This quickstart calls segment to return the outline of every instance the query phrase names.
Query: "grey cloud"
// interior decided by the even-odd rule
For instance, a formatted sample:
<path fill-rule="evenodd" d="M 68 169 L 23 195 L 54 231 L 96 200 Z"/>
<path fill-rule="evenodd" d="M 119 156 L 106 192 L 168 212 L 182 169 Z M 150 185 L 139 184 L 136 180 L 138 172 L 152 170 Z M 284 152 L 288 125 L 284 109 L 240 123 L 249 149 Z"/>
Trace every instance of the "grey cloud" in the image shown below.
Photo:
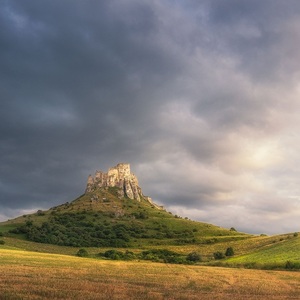
<path fill-rule="evenodd" d="M 275 186 L 282 186 L 285 199 L 291 199 L 286 186 L 290 186 L 294 197 L 299 194 L 292 162 L 287 157 L 295 157 L 299 141 L 299 137 L 285 139 L 285 132 L 297 132 L 297 85 L 298 55 L 293 46 L 298 35 L 299 3 L 294 1 L 288 6 L 279 1 L 230 1 L 162 1 L 83 1 L 2 1 L 0 5 L 0 82 L 0 189 L 1 218 L 10 217 L 28 209 L 46 208 L 65 201 L 70 201 L 83 192 L 87 175 L 98 169 L 104 170 L 121 161 L 129 162 L 139 179 L 143 190 L 158 202 L 169 207 L 179 207 L 192 216 L 191 209 L 202 210 L 201 218 L 218 222 L 217 214 L 223 207 L 235 205 L 236 209 L 230 216 L 250 214 L 246 230 L 253 219 L 250 209 L 267 214 L 271 193 Z M 256 198 L 252 209 L 244 200 L 249 196 Z M 281 206 L 279 201 L 270 209 L 279 213 Z M 273 144 L 278 148 L 267 156 Z M 267 216 L 261 216 L 262 220 L 273 220 Z M 262 226 L 272 226 L 261 220 Z M 226 217 L 219 221 L 227 224 Z"/>
<path fill-rule="evenodd" d="M 281 82 L 285 77 L 297 71 L 299 67 L 298 61 L 293 60 L 299 55 L 293 51 L 298 34 L 294 34 L 299 31 L 292 30 L 289 24 L 293 24 L 297 23 L 300 8 L 297 1 L 290 1 L 288 6 L 281 1 L 264 1 L 262 4 L 257 1 L 231 1 L 220 3 L 220 1 L 213 1 L 210 6 L 210 24 L 215 28 L 222 45 L 221 47 L 222 51 L 234 53 L 239 64 L 241 70 L 247 71 L 255 82 L 264 82 L 272 84 L 273 81 Z M 282 60 L 286 61 L 284 67 L 282 65 Z M 290 63 L 291 59 L 294 63 Z"/>

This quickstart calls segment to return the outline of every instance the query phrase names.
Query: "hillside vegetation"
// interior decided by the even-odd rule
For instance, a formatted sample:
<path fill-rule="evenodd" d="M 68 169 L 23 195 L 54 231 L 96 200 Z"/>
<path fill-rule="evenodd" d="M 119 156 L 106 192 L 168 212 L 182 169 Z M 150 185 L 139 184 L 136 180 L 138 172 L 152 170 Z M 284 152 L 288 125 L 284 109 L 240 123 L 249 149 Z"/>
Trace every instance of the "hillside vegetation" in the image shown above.
<path fill-rule="evenodd" d="M 153 205 L 144 198 L 139 202 L 125 197 L 119 200 L 116 188 L 102 188 L 93 193 L 85 194 L 72 202 L 30 215 L 26 215 L 6 222 L 1 225 L 9 226 L 12 236 L 37 242 L 54 244 L 63 246 L 86 247 L 137 247 L 153 245 L 172 245 L 205 244 L 215 243 L 224 240 L 228 241 L 247 238 L 248 235 L 209 224 L 183 219 Z"/>
<path fill-rule="evenodd" d="M 282 269 L 300 269 L 299 255 L 300 243 L 300 238 L 297 233 L 274 236 L 256 236 L 238 232 L 234 229 L 227 229 L 205 223 L 192 221 L 172 214 L 142 198 L 140 202 L 126 197 L 119 200 L 117 188 L 101 188 L 94 192 L 85 194 L 71 202 L 50 209 L 46 211 L 38 211 L 33 214 L 21 216 L 15 219 L 0 223 L 0 244 L 2 248 L 24 250 L 71 255 L 78 255 L 78 251 L 86 251 L 86 255 L 92 258 L 106 257 L 111 259 L 136 260 L 146 260 L 182 264 L 189 264 L 214 265 L 234 267 Z M 226 256 L 229 249 L 233 252 Z"/>

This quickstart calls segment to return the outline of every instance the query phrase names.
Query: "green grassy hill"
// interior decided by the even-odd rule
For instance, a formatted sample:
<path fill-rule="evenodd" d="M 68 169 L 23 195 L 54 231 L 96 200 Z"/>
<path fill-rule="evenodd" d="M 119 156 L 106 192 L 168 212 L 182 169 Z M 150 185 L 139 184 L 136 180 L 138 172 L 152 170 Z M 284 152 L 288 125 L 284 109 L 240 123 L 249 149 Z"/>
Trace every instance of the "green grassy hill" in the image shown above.
<path fill-rule="evenodd" d="M 300 269 L 300 238 L 296 235 L 291 234 L 289 235 L 285 235 L 284 239 L 282 235 L 277 241 L 273 236 L 273 241 L 271 245 L 264 246 L 259 249 L 254 249 L 249 253 L 228 259 L 226 263 L 231 266 L 241 266 L 261 268 L 277 268 L 296 269 Z"/>
<path fill-rule="evenodd" d="M 129 249 L 133 254 L 132 258 L 140 259 L 146 252 L 149 257 L 157 261 L 164 261 L 165 258 L 157 257 L 163 252 L 176 257 L 176 262 L 185 262 L 189 253 L 198 253 L 201 257 L 201 261 L 197 264 L 220 265 L 232 267 L 271 268 L 281 268 L 300 269 L 300 239 L 297 234 L 289 234 L 274 236 L 256 236 L 247 234 L 205 223 L 193 221 L 172 214 L 158 207 L 142 197 L 141 202 L 125 197 L 119 200 L 117 188 L 100 188 L 93 192 L 85 194 L 71 202 L 50 209 L 46 211 L 38 211 L 33 214 L 21 216 L 15 219 L 0 223 L 0 240 L 4 241 L 0 248 L 13 249 L 18 249 L 58 254 L 75 255 L 81 247 L 88 248 L 89 256 L 96 258 L 99 254 L 114 248 L 119 253 L 119 257 Z M 215 260 L 214 253 L 219 252 L 224 254 L 230 246 L 234 251 L 234 256 L 219 260 Z"/>
<path fill-rule="evenodd" d="M 126 197 L 119 199 L 116 188 L 101 188 L 92 193 L 85 194 L 71 202 L 50 209 L 46 211 L 39 211 L 34 214 L 22 216 L 0 224 L 0 230 L 9 231 L 11 237 L 30 240 L 32 241 L 59 245 L 81 247 L 136 247 L 199 244 L 209 244 L 221 241 L 230 241 L 248 238 L 249 235 L 205 223 L 197 222 L 182 218 L 157 207 L 143 197 L 140 202 Z"/>

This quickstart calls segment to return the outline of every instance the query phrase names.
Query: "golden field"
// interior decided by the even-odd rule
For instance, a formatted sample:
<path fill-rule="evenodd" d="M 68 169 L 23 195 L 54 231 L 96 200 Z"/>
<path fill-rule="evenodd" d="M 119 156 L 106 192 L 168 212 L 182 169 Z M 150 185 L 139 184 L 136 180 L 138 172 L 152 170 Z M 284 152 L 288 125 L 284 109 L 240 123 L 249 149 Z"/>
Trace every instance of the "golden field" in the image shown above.
<path fill-rule="evenodd" d="M 133 261 L 127 262 L 102 260 L 86 258 L 81 258 L 64 255 L 51 254 L 5 249 L 0 249 L 0 299 L 10 300 L 25 299 L 111 299 L 144 299 L 148 300 L 163 299 L 229 299 L 233 300 L 242 299 L 300 299 L 300 272 L 255 270 L 183 265 L 176 265 L 148 262 Z"/>

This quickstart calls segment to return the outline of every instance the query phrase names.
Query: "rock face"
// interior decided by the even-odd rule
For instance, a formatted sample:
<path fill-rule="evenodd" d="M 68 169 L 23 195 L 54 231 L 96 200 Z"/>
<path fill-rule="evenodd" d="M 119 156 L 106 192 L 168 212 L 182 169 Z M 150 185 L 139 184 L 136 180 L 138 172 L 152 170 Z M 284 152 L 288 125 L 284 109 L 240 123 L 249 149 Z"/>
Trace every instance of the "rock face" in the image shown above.
<path fill-rule="evenodd" d="M 115 187 L 119 188 L 118 193 L 120 199 L 126 196 L 131 199 L 136 199 L 134 200 L 140 201 L 142 195 L 143 197 L 142 191 L 138 184 L 138 181 L 136 176 L 130 172 L 130 165 L 125 163 L 119 163 L 114 167 L 110 168 L 107 173 L 100 171 L 96 171 L 95 176 L 89 176 L 87 181 L 87 185 L 85 193 L 92 192 L 98 188 L 107 187 Z"/>

